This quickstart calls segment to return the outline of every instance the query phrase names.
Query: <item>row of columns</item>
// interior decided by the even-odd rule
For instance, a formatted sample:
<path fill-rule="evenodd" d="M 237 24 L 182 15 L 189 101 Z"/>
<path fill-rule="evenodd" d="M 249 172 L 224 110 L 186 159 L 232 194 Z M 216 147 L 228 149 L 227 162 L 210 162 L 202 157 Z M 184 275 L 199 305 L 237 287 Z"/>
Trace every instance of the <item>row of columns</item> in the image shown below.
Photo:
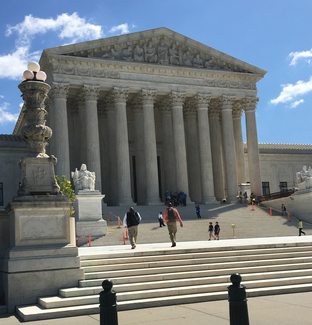
<path fill-rule="evenodd" d="M 212 100 L 210 95 L 198 94 L 186 102 L 186 94 L 182 92 L 170 92 L 168 100 L 156 103 L 162 115 L 163 154 L 165 163 L 164 174 L 167 188 L 181 190 L 189 194 L 188 171 L 200 178 L 202 204 L 224 199 L 224 187 L 226 187 L 228 201 L 234 201 L 237 195 L 237 184 L 246 181 L 245 172 L 241 120 L 242 109 L 246 111 L 246 118 L 249 170 L 252 192 L 261 194 L 262 188 L 261 182 L 255 114 L 257 98 L 247 98 L 236 102 L 234 96 L 221 96 L 218 101 Z M 134 115 L 134 123 L 143 127 L 135 127 L 135 151 L 136 163 L 141 167 L 137 169 L 137 186 L 140 198 L 144 197 L 142 204 L 160 204 L 154 108 L 157 90 L 141 90 L 131 103 Z M 133 204 L 131 193 L 131 183 L 127 118 L 126 107 L 129 92 L 127 88 L 115 88 L 105 97 L 108 129 L 108 158 L 110 183 L 116 182 L 117 186 L 111 187 L 112 197 L 118 198 L 114 204 L 125 205 Z M 96 189 L 101 191 L 101 165 L 97 102 L 100 87 L 85 85 L 79 95 L 78 106 L 81 128 L 81 152 L 86 153 L 82 160 L 87 162 L 88 169 L 96 173 Z M 54 139 L 51 151 L 58 159 L 56 174 L 70 178 L 68 122 L 66 100 L 70 84 L 53 83 L 49 96 L 51 100 L 51 126 L 54 132 Z M 198 144 L 198 153 L 195 152 L 196 146 L 191 145 L 197 138 Z M 224 172 L 226 185 L 224 186 Z"/>

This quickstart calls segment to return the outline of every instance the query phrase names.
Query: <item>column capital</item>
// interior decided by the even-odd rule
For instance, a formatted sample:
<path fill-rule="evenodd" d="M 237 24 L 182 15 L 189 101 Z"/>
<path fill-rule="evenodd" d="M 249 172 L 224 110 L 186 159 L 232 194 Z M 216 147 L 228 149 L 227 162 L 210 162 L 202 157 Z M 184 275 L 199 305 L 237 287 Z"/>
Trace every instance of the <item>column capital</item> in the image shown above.
<path fill-rule="evenodd" d="M 153 105 L 155 101 L 156 97 L 157 90 L 148 90 L 142 89 L 140 92 L 140 97 L 143 105 Z"/>
<path fill-rule="evenodd" d="M 224 110 L 232 110 L 233 101 L 234 101 L 236 97 L 234 96 L 226 96 L 224 95 L 220 97 L 221 103 L 222 101 L 222 105 L 221 109 Z"/>
<path fill-rule="evenodd" d="M 171 109 L 172 103 L 172 102 L 170 98 L 166 99 L 164 99 L 160 101 L 157 103 L 156 104 L 157 108 L 161 111 L 162 114 L 171 114 L 172 112 L 172 107 Z"/>
<path fill-rule="evenodd" d="M 53 82 L 51 88 L 50 92 L 49 93 L 49 97 L 54 98 L 65 98 L 66 100 L 70 85 L 69 83 L 65 83 Z"/>
<path fill-rule="evenodd" d="M 111 93 L 113 96 L 115 104 L 116 103 L 125 103 L 127 100 L 129 92 L 129 88 L 126 88 L 114 87 Z"/>
<path fill-rule="evenodd" d="M 184 92 L 171 92 L 169 95 L 169 97 L 172 101 L 172 106 L 183 106 L 184 100 L 185 102 L 186 93 Z"/>
<path fill-rule="evenodd" d="M 245 100 L 243 99 L 239 101 L 234 101 L 233 104 L 233 118 L 241 118 L 243 109 L 245 102 Z"/>
<path fill-rule="evenodd" d="M 214 117 L 215 117 L 219 118 L 221 109 L 221 104 L 222 104 L 219 98 L 217 99 L 211 100 L 209 104 L 209 108 L 208 112 L 209 116 Z"/>
<path fill-rule="evenodd" d="M 183 111 L 186 116 L 196 116 L 197 110 L 197 101 L 195 100 L 189 100 L 187 101 L 186 101 L 183 107 Z"/>
<path fill-rule="evenodd" d="M 108 95 L 106 95 L 104 100 L 106 105 L 106 111 L 113 111 L 115 110 L 115 106 L 114 95 L 111 91 Z"/>
<path fill-rule="evenodd" d="M 259 100 L 259 98 L 257 97 L 247 97 L 243 100 L 245 100 L 245 105 L 244 105 L 245 107 L 244 108 L 245 112 L 250 111 L 255 111 L 256 109 L 257 104 Z"/>
<path fill-rule="evenodd" d="M 209 94 L 203 94 L 199 93 L 195 95 L 194 98 L 197 108 L 198 109 L 208 109 L 208 105 L 210 104 L 211 99 L 211 95 Z"/>
<path fill-rule="evenodd" d="M 84 85 L 82 91 L 83 89 L 83 96 L 86 101 L 97 101 L 99 96 L 100 87 L 98 86 L 88 85 Z"/>
<path fill-rule="evenodd" d="M 130 105 L 132 106 L 130 106 L 132 110 L 136 113 L 142 112 L 143 107 L 142 104 L 142 96 L 140 95 L 138 96 L 136 96 L 131 100 Z"/>

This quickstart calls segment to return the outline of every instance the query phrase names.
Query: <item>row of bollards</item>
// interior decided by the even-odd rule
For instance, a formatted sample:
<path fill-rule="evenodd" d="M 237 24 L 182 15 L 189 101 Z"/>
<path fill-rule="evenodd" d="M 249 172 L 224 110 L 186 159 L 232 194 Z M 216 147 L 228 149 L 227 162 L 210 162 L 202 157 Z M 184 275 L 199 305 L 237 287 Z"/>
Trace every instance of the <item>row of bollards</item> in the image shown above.
<path fill-rule="evenodd" d="M 230 325 L 249 325 L 249 321 L 247 305 L 246 290 L 245 286 L 241 285 L 242 278 L 239 273 L 235 273 L 231 275 L 230 279 L 232 283 L 228 288 L 229 313 L 230 317 Z M 118 325 L 117 307 L 117 303 L 116 292 L 112 290 L 113 284 L 111 280 L 103 280 L 102 285 L 104 291 L 100 292 L 100 298 L 99 296 L 100 306 L 100 325 Z"/>

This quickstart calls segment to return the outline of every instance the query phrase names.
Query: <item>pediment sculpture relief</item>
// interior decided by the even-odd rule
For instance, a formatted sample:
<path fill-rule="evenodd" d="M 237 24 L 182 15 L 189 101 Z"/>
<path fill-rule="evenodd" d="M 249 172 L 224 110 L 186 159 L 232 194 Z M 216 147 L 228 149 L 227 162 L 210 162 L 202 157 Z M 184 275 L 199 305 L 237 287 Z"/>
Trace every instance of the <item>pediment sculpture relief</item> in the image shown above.
<path fill-rule="evenodd" d="M 71 53 L 67 55 L 80 56 L 86 56 L 96 58 L 100 58 L 112 60 L 119 60 L 150 63 L 156 64 L 192 67 L 202 69 L 210 69 L 240 72 L 248 72 L 233 64 L 228 63 L 205 53 L 199 51 L 184 44 L 168 39 L 161 38 L 156 40 L 152 39 L 138 41 L 134 43 L 130 43 L 118 44 L 85 51 L 85 55 L 80 52 Z"/>

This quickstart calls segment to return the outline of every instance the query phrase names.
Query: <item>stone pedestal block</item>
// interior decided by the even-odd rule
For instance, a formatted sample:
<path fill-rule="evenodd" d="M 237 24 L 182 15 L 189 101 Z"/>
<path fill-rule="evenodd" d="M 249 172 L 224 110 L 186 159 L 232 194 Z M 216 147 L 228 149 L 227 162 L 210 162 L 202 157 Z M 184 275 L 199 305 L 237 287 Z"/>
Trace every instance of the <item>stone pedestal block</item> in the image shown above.
<path fill-rule="evenodd" d="M 57 295 L 59 288 L 69 287 L 78 285 L 78 281 L 84 278 L 84 273 L 80 266 L 80 259 L 78 255 L 78 248 L 70 244 L 70 216 L 69 212 L 72 205 L 67 196 L 61 195 L 54 196 L 44 195 L 27 196 L 14 197 L 12 202 L 10 202 L 6 210 L 10 220 L 10 248 L 6 251 L 3 261 L 3 276 L 5 299 L 9 312 L 13 312 L 16 305 L 36 303 L 38 297 L 49 295 Z"/>
<path fill-rule="evenodd" d="M 76 217 L 76 236 L 86 236 L 90 234 L 97 237 L 102 236 L 107 234 L 107 222 L 102 219 L 102 200 L 105 195 L 102 195 L 99 191 L 95 190 L 80 190 L 76 195 L 76 200 L 74 204 L 75 213 Z"/>
<path fill-rule="evenodd" d="M 78 255 L 78 248 L 68 245 L 61 247 L 58 245 L 47 245 L 49 246 L 39 248 L 33 247 L 15 247 L 7 251 L 6 255 L 3 262 L 3 275 L 5 298 L 6 303 L 8 308 L 8 312 L 14 312 L 16 306 L 20 305 L 37 303 L 37 298 L 44 296 L 57 295 L 60 288 L 67 288 L 79 285 L 78 281 L 84 279 L 84 271 L 80 267 L 80 259 Z"/>

